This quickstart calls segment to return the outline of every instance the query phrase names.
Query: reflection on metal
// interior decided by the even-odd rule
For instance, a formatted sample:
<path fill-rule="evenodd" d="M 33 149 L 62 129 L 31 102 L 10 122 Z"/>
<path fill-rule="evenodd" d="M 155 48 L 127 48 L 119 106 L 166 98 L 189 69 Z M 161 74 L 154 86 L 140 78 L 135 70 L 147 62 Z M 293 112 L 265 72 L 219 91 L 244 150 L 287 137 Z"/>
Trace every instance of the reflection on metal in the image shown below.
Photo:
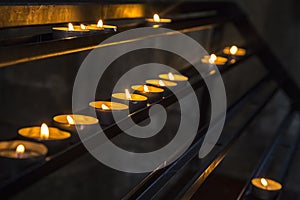
<path fill-rule="evenodd" d="M 100 18 L 105 19 L 130 18 L 137 18 L 145 16 L 145 6 L 140 4 L 124 4 L 102 5 L 96 4 L 94 5 L 47 5 L 17 6 L 0 6 L 0 28 L 9 27 L 31 25 L 51 24 L 71 22 L 76 22 L 93 21 L 97 22 Z"/>

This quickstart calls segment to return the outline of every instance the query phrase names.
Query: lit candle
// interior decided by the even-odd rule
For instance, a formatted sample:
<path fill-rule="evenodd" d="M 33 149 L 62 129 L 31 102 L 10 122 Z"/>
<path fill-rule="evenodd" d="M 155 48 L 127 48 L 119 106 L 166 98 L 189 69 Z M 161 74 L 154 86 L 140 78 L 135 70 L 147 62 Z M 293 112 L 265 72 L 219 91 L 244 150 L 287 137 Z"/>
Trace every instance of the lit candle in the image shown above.
<path fill-rule="evenodd" d="M 160 73 L 159 78 L 174 82 L 176 82 L 178 87 L 182 87 L 183 86 L 187 83 L 188 79 L 189 78 L 180 74 L 174 74 L 170 72 L 167 74 L 161 74 Z"/>
<path fill-rule="evenodd" d="M 112 25 L 108 25 L 104 24 L 102 19 L 101 19 L 96 23 L 98 24 L 91 24 L 86 27 L 88 30 L 93 31 L 117 31 L 117 26 Z"/>
<path fill-rule="evenodd" d="M 164 91 L 164 89 L 152 86 L 142 85 L 135 85 L 131 87 L 135 92 L 135 93 L 140 94 L 147 97 L 148 99 L 148 103 L 154 103 L 162 99 Z"/>
<path fill-rule="evenodd" d="M 71 22 L 70 24 L 69 22 L 67 27 L 53 27 L 52 29 L 53 33 L 53 37 L 56 38 L 62 38 L 78 36 L 82 36 L 90 34 L 90 32 L 83 23 L 78 26 L 74 26 Z"/>
<path fill-rule="evenodd" d="M 14 176 L 16 173 L 21 172 L 30 165 L 36 164 L 39 162 L 43 162 L 47 153 L 48 150 L 46 146 L 40 143 L 33 142 L 21 140 L 15 140 L 11 141 L 4 141 L 0 142 L 0 159 L 1 173 L 3 173 L 7 176 Z"/>
<path fill-rule="evenodd" d="M 172 22 L 172 20 L 167 18 L 159 18 L 161 17 L 157 14 L 155 14 L 154 13 L 153 18 L 148 18 L 145 20 L 155 28 L 158 28 L 160 25 L 170 23 Z"/>
<path fill-rule="evenodd" d="M 234 46 L 224 48 L 223 53 L 227 55 L 236 56 L 244 56 L 246 54 L 246 50 L 242 48 L 240 48 L 234 45 Z"/>
<path fill-rule="evenodd" d="M 50 155 L 51 154 L 60 150 L 67 146 L 71 135 L 69 132 L 63 131 L 57 128 L 52 127 L 48 127 L 44 122 L 40 127 L 38 126 L 22 128 L 18 130 L 18 134 L 22 137 L 32 139 L 30 140 L 35 140 L 39 141 L 43 143 L 48 147 L 49 151 Z"/>
<path fill-rule="evenodd" d="M 96 102 L 91 102 L 89 105 L 97 110 L 96 111 L 96 112 L 101 124 L 106 125 L 110 125 L 114 123 L 115 122 L 113 116 L 112 112 L 118 112 L 124 119 L 127 115 L 127 112 L 125 112 L 128 108 L 128 106 L 124 104 L 115 102 L 103 101 L 94 101 Z"/>
<path fill-rule="evenodd" d="M 201 59 L 202 63 L 212 64 L 219 65 L 223 65 L 227 62 L 227 58 L 218 56 L 214 55 L 216 54 L 212 54 L 209 56 L 207 55 L 205 56 Z"/>
<path fill-rule="evenodd" d="M 271 179 L 263 178 L 253 178 L 251 182 L 254 187 L 253 186 L 253 191 L 252 191 L 254 196 L 265 200 L 270 199 L 274 199 L 277 194 L 278 196 L 279 191 L 282 189 L 282 185 L 279 183 Z"/>
<path fill-rule="evenodd" d="M 134 94 L 130 94 L 129 90 L 127 89 L 126 88 L 124 93 L 118 93 L 112 94 L 112 97 L 117 101 L 119 101 L 124 104 L 129 103 L 129 110 L 131 113 L 143 108 L 145 108 L 147 105 L 147 97 L 143 96 L 144 95 Z"/>
<path fill-rule="evenodd" d="M 170 95 L 171 93 L 172 95 L 171 88 L 173 88 L 174 89 L 177 85 L 177 83 L 175 82 L 163 80 L 157 79 L 149 79 L 151 80 L 146 80 L 146 82 L 148 85 L 152 85 L 156 87 L 158 87 L 164 89 L 164 93 L 163 96 L 166 97 Z"/>
<path fill-rule="evenodd" d="M 58 115 L 52 118 L 55 123 L 55 127 L 56 126 L 64 130 L 70 131 L 74 133 L 77 133 L 76 128 L 80 130 L 87 129 L 93 129 L 93 126 L 91 125 L 95 125 L 98 124 L 98 119 L 90 116 L 74 114 L 65 114 L 61 115 Z M 76 137 L 77 140 L 76 134 L 73 134 L 71 135 Z"/>

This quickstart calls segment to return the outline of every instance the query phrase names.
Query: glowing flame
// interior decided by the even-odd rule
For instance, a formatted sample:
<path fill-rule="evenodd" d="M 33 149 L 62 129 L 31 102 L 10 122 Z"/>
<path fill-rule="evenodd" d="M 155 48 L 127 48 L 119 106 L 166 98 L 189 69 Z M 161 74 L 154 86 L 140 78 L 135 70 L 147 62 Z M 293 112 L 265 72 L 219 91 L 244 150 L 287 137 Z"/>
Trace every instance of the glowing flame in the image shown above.
<path fill-rule="evenodd" d="M 237 53 L 238 49 L 238 47 L 236 46 L 232 46 L 230 49 L 230 53 L 233 55 L 235 55 Z"/>
<path fill-rule="evenodd" d="M 74 25 L 73 27 L 72 23 L 68 23 L 68 30 L 70 31 L 74 31 Z"/>
<path fill-rule="evenodd" d="M 268 186 L 268 183 L 266 179 L 265 178 L 261 178 L 260 181 L 263 186 L 266 187 Z"/>
<path fill-rule="evenodd" d="M 130 94 L 128 89 L 125 89 L 125 93 L 126 99 L 130 99 L 129 100 L 131 99 L 131 94 Z"/>
<path fill-rule="evenodd" d="M 110 109 L 107 105 L 103 104 L 101 104 L 101 108 L 104 110 L 109 110 Z"/>
<path fill-rule="evenodd" d="M 66 117 L 68 122 L 70 125 L 74 125 L 75 123 L 74 119 L 69 115 L 66 116 L 68 117 Z"/>
<path fill-rule="evenodd" d="M 25 151 L 25 146 L 23 144 L 19 144 L 16 149 L 16 153 L 19 155 L 19 154 L 23 154 Z"/>
<path fill-rule="evenodd" d="M 103 26 L 103 20 L 100 19 L 97 24 L 97 27 L 102 28 Z"/>
<path fill-rule="evenodd" d="M 160 18 L 158 14 L 154 14 L 153 17 L 153 21 L 156 22 L 160 22 Z"/>
<path fill-rule="evenodd" d="M 150 92 L 148 87 L 146 86 L 148 85 L 144 85 L 144 88 L 143 88 L 145 92 Z"/>
<path fill-rule="evenodd" d="M 168 74 L 169 80 L 175 80 L 174 76 L 170 71 Z"/>
<path fill-rule="evenodd" d="M 80 28 L 83 30 L 87 29 L 85 28 L 87 27 L 83 24 L 80 24 Z"/>
<path fill-rule="evenodd" d="M 165 86 L 165 83 L 161 80 L 159 80 L 159 85 L 161 86 Z"/>
<path fill-rule="evenodd" d="M 40 133 L 40 137 L 43 139 L 48 139 L 49 137 L 49 128 L 48 127 L 44 122 L 41 126 Z"/>
<path fill-rule="evenodd" d="M 209 59 L 209 63 L 214 64 L 217 59 L 217 56 L 215 54 L 211 54 L 210 58 Z"/>

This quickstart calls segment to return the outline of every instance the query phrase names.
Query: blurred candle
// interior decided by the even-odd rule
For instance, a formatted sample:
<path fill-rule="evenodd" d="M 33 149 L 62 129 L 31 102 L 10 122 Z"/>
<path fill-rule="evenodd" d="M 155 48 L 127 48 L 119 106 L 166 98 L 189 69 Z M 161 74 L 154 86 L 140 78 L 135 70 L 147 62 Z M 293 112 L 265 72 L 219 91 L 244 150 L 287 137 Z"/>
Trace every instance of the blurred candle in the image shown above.
<path fill-rule="evenodd" d="M 147 97 L 148 99 L 148 103 L 154 103 L 162 99 L 164 91 L 164 89 L 152 86 L 142 85 L 135 85 L 131 87 L 135 92 L 135 93 L 140 94 Z"/>
<path fill-rule="evenodd" d="M 277 196 L 279 192 L 282 188 L 282 185 L 279 183 L 271 179 L 263 178 L 253 178 L 251 182 L 253 186 L 253 195 L 256 197 L 264 200 L 273 199 Z"/>

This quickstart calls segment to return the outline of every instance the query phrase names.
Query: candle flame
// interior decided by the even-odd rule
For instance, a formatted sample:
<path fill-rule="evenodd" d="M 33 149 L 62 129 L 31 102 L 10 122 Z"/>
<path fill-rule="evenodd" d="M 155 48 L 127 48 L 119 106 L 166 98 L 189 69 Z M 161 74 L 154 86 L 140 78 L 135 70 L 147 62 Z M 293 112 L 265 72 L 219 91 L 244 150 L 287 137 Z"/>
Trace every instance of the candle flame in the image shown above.
<path fill-rule="evenodd" d="M 169 80 L 174 80 L 175 79 L 173 74 L 170 72 L 168 74 Z"/>
<path fill-rule="evenodd" d="M 74 31 L 74 27 L 72 23 L 68 23 L 68 30 L 70 31 Z"/>
<path fill-rule="evenodd" d="M 103 26 L 103 20 L 100 19 L 97 24 L 97 27 L 102 28 Z"/>
<path fill-rule="evenodd" d="M 261 178 L 260 181 L 263 186 L 266 187 L 268 186 L 268 183 L 266 179 L 265 178 Z"/>
<path fill-rule="evenodd" d="M 160 18 L 158 14 L 154 14 L 153 17 L 153 21 L 156 22 L 160 22 Z"/>
<path fill-rule="evenodd" d="M 126 99 L 130 100 L 131 98 L 131 94 L 130 94 L 128 89 L 125 89 L 125 93 Z"/>
<path fill-rule="evenodd" d="M 144 91 L 146 92 L 150 92 L 148 87 L 146 86 L 148 85 L 144 85 Z"/>
<path fill-rule="evenodd" d="M 83 24 L 80 24 L 80 28 L 83 30 L 87 29 L 85 28 L 87 27 Z"/>
<path fill-rule="evenodd" d="M 211 54 L 209 59 L 209 63 L 212 64 L 214 64 L 217 59 L 217 56 L 215 54 Z"/>
<path fill-rule="evenodd" d="M 237 53 L 238 49 L 238 47 L 236 46 L 232 46 L 230 49 L 230 53 L 233 55 L 235 55 Z"/>
<path fill-rule="evenodd" d="M 101 104 L 101 108 L 104 110 L 109 110 L 110 109 L 107 105 L 103 104 Z"/>
<path fill-rule="evenodd" d="M 48 126 L 44 123 L 41 125 L 40 136 L 42 139 L 48 139 L 49 137 L 49 130 Z"/>
<path fill-rule="evenodd" d="M 66 116 L 68 117 L 66 117 L 68 122 L 70 125 L 74 125 L 75 123 L 74 119 L 69 115 Z"/>
<path fill-rule="evenodd" d="M 16 153 L 19 154 L 23 154 L 25 151 L 25 146 L 23 144 L 19 144 L 16 149 Z"/>
<path fill-rule="evenodd" d="M 159 85 L 161 86 L 165 86 L 165 83 L 161 80 L 159 80 Z"/>

